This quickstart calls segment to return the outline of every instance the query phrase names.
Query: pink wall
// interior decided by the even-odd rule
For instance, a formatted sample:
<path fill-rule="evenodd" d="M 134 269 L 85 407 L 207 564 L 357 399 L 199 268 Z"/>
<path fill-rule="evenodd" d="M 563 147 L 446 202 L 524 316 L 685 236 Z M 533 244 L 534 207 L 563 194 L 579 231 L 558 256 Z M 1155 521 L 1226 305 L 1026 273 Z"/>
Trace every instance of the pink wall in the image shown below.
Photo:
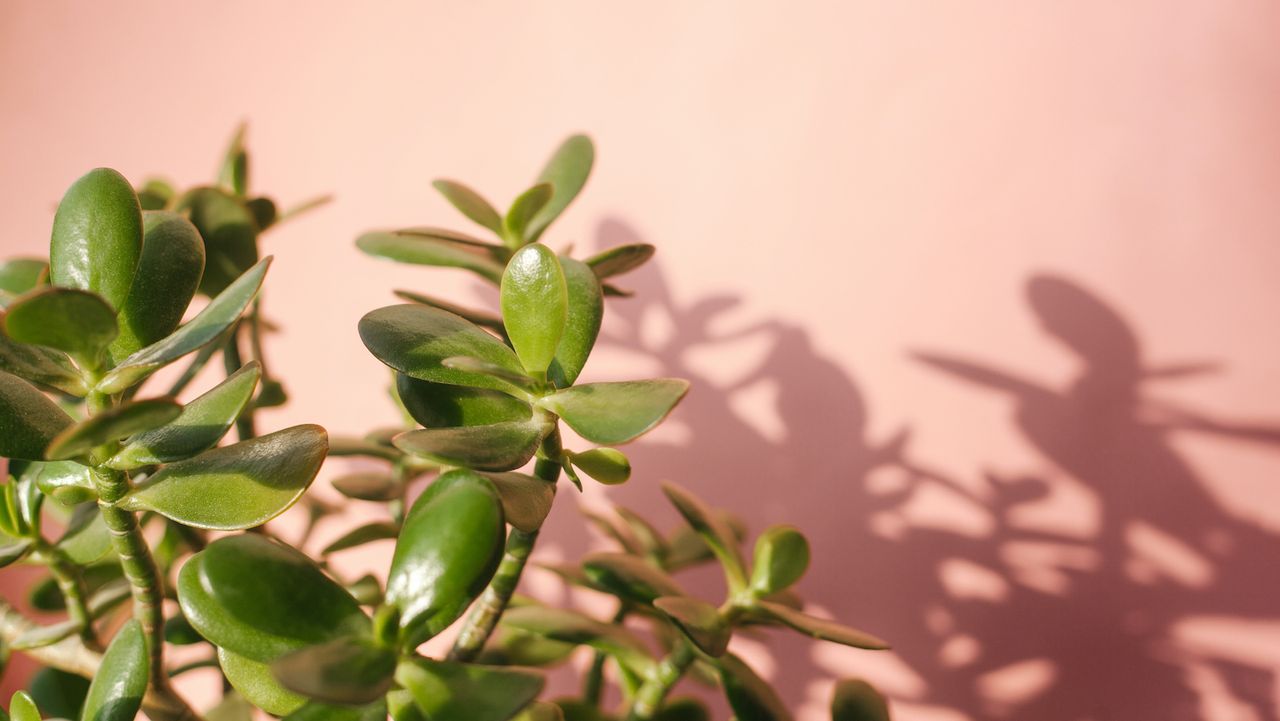
<path fill-rule="evenodd" d="M 455 175 L 505 201 L 518 192 L 561 135 L 585 129 L 600 146 L 596 177 L 550 240 L 586 249 L 635 237 L 660 246 L 658 266 L 633 280 L 644 297 L 613 306 L 611 345 L 592 377 L 679 373 L 698 383 L 671 427 L 635 448 L 636 479 L 606 495 L 672 522 L 655 482 L 673 478 L 747 517 L 754 529 L 787 521 L 811 530 L 817 561 L 802 589 L 814 604 L 895 642 L 892 656 L 779 639 L 772 659 L 755 654 L 806 720 L 821 718 L 831 675 L 864 672 L 893 695 L 900 719 L 1276 719 L 1280 702 L 1280 515 L 1276 328 L 1280 171 L 1280 7 L 1271 2 L 1019 2 L 699 3 L 132 3 L 8 2 L 0 5 L 0 251 L 41 253 L 60 192 L 86 168 L 108 164 L 137 179 L 159 171 L 187 184 L 208 178 L 230 128 L 248 118 L 258 186 L 287 201 L 332 191 L 338 202 L 271 235 L 270 313 L 287 328 L 270 357 L 292 380 L 293 406 L 266 419 L 273 427 L 310 420 L 349 434 L 393 419 L 380 389 L 386 378 L 355 337 L 355 320 L 400 287 L 468 294 L 472 285 L 450 273 L 392 266 L 359 256 L 351 240 L 367 227 L 463 222 L 429 191 L 429 178 Z M 562 507 L 542 552 L 575 557 L 589 537 Z M 1188 362 L 1213 364 L 1197 374 L 1169 372 Z"/>

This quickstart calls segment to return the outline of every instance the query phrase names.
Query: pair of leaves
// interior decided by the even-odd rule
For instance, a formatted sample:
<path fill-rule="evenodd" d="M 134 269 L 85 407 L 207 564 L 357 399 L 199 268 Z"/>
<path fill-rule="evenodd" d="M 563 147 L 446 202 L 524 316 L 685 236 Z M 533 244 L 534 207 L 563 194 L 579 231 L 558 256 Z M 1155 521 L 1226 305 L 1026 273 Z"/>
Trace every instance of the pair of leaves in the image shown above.
<path fill-rule="evenodd" d="M 567 387 L 573 384 L 582 370 L 597 338 L 603 316 L 603 295 L 598 279 L 587 265 L 567 257 L 558 258 L 545 245 L 533 243 L 518 250 L 507 265 L 501 282 L 500 297 L 504 328 L 524 368 L 534 378 L 548 374 L 557 387 Z"/>
<path fill-rule="evenodd" d="M 545 682 L 540 675 L 524 671 L 418 658 L 400 662 L 395 672 L 395 681 L 403 687 L 423 718 L 433 721 L 506 721 L 514 717 L 540 693 Z"/>

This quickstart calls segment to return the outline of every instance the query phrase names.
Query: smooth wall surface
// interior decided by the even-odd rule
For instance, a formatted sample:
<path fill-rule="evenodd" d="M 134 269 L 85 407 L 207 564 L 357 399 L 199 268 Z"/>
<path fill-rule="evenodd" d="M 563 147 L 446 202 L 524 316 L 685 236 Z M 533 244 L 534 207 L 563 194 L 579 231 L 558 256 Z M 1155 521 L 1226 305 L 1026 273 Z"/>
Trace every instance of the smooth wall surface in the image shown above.
<path fill-rule="evenodd" d="M 275 258 L 264 303 L 282 329 L 269 356 L 294 398 L 264 425 L 316 422 L 348 435 L 396 420 L 383 392 L 387 374 L 360 346 L 354 323 L 401 288 L 484 300 L 474 283 L 445 270 L 399 267 L 360 256 L 351 243 L 361 230 L 417 224 L 466 225 L 427 185 L 436 176 L 461 178 L 504 204 L 521 191 L 559 138 L 588 131 L 600 147 L 595 178 L 547 239 L 585 251 L 639 239 L 659 246 L 658 262 L 627 281 L 641 296 L 612 304 L 592 379 L 677 374 L 696 384 L 669 427 L 631 448 L 637 476 L 626 487 L 587 493 L 583 505 L 618 501 L 674 525 L 656 484 L 669 478 L 744 516 L 755 533 L 776 522 L 805 527 L 816 557 L 800 589 L 815 607 L 894 642 L 883 655 L 771 634 L 772 652 L 751 639 L 740 646 L 807 721 L 823 718 L 832 677 L 862 673 L 890 693 L 899 719 L 1277 719 L 1280 702 L 1280 402 L 1276 313 L 1280 308 L 1280 5 L 1261 2 L 571 3 L 3 2 L 0 16 L 0 252 L 42 254 L 60 193 L 86 169 L 108 164 L 137 181 L 158 173 L 185 185 L 210 179 L 226 138 L 239 120 L 249 120 L 254 186 L 287 204 L 330 191 L 337 201 L 266 236 Z M 539 553 L 570 559 L 603 542 L 581 526 L 566 487 Z M 383 567 L 391 549 L 351 559 L 353 570 Z M 533 573 L 530 589 L 564 599 L 554 580 Z M 719 592 L 709 574 L 693 586 Z"/>

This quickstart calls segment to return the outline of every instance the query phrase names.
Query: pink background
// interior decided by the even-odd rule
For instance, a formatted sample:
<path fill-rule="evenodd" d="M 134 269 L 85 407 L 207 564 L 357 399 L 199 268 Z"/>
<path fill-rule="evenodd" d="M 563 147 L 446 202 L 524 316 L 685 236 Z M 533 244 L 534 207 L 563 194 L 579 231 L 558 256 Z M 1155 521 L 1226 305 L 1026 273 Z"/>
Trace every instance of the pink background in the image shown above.
<path fill-rule="evenodd" d="M 287 204 L 330 191 L 338 201 L 269 235 L 268 313 L 285 327 L 269 358 L 289 379 L 293 405 L 264 419 L 268 427 L 315 421 L 351 434 L 395 420 L 382 391 L 387 376 L 357 340 L 355 321 L 401 286 L 453 297 L 475 296 L 475 284 L 451 272 L 389 265 L 357 254 L 351 241 L 369 227 L 466 223 L 429 190 L 432 177 L 460 177 L 504 204 L 521 190 L 562 135 L 586 130 L 600 147 L 595 178 L 547 240 L 587 250 L 638 238 L 660 247 L 656 265 L 626 281 L 643 295 L 611 306 L 608 341 L 590 379 L 680 374 L 697 385 L 668 427 L 631 448 L 638 474 L 627 487 L 588 493 L 582 503 L 624 502 L 673 525 L 656 483 L 669 478 L 746 517 L 755 532 L 780 521 L 804 526 L 814 543 L 815 564 L 800 589 L 817 608 L 892 640 L 896 651 L 880 655 L 776 635 L 771 657 L 757 641 L 741 644 L 804 719 L 822 719 L 832 676 L 863 673 L 891 694 L 899 719 L 1277 719 L 1280 663 L 1280 475 L 1276 269 L 1280 259 L 1280 5 L 1261 2 L 601 3 L 129 3 L 7 2 L 0 6 L 0 251 L 42 254 L 57 199 L 90 166 L 112 165 L 136 180 L 162 173 L 184 185 L 207 181 L 233 125 L 249 119 L 254 185 Z M 544 558 L 575 557 L 597 540 L 579 526 L 566 489 L 541 550 Z M 357 569 L 385 564 L 386 546 L 350 561 Z M 555 598 L 563 591 L 535 573 L 530 586 Z"/>

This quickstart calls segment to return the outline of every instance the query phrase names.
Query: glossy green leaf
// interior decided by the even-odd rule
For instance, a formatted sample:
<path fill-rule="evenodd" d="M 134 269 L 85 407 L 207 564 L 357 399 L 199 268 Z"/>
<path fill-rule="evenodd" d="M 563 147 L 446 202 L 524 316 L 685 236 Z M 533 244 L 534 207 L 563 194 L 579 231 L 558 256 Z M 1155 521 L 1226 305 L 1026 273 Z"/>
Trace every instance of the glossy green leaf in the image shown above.
<path fill-rule="evenodd" d="M 510 669 L 416 658 L 399 664 L 395 672 L 395 680 L 410 692 L 420 710 L 432 721 L 508 721 L 539 694 L 544 684 L 544 679 L 538 674 Z"/>
<path fill-rule="evenodd" d="M 7 373 L 0 372 L 0 456 L 11 459 L 44 460 L 44 451 L 58 434 L 74 422 L 56 403 L 25 381 Z"/>
<path fill-rule="evenodd" d="M 405 519 L 394 553 L 388 577 L 386 600 L 400 610 L 401 641 L 405 648 L 416 647 L 425 639 L 437 634 L 455 620 L 488 583 L 501 558 L 505 541 L 505 526 L 500 498 L 492 481 L 471 471 L 459 469 L 441 474 L 415 502 Z"/>
<path fill-rule="evenodd" d="M 489 376 L 508 383 L 513 387 L 518 395 L 527 394 L 536 384 L 532 379 L 525 375 L 512 373 L 499 366 L 474 358 L 463 356 L 457 356 L 443 359 L 442 364 L 447 368 Z"/>
<path fill-rule="evenodd" d="M 109 467 L 125 470 L 147 465 L 187 459 L 216 445 L 248 404 L 261 374 L 260 363 L 252 361 L 210 390 L 188 403 L 177 417 L 170 422 L 132 437 L 122 449 L 106 463 Z"/>
<path fill-rule="evenodd" d="M 50 667 L 46 667 L 39 670 L 32 678 L 29 684 L 30 694 L 43 715 L 53 718 L 72 719 L 80 718 L 90 681 L 82 676 Z"/>
<path fill-rule="evenodd" d="M 568 294 L 565 275 L 554 252 L 545 246 L 535 243 L 524 247 L 514 254 L 507 265 L 501 281 L 500 296 L 502 314 L 507 333 L 524 368 L 528 373 L 540 377 L 544 374 L 555 356 L 565 330 L 568 311 Z"/>
<path fill-rule="evenodd" d="M 374 645 L 371 640 L 351 637 L 344 637 L 293 652 L 278 659 L 271 666 L 272 672 L 284 687 L 315 700 L 337 704 L 354 705 L 372 703 L 382 697 L 391 686 L 396 667 L 396 656 L 392 651 Z"/>
<path fill-rule="evenodd" d="M 730 705 L 738 721 L 791 721 L 792 717 L 771 686 L 757 675 L 751 668 L 732 653 L 727 653 L 717 661 L 723 687 Z"/>
<path fill-rule="evenodd" d="M 274 715 L 281 716 L 294 712 L 307 703 L 307 698 L 285 688 L 272 674 L 270 664 L 258 662 L 237 654 L 224 648 L 217 648 L 218 660 L 224 674 L 230 683 L 244 698 L 255 706 Z"/>
<path fill-rule="evenodd" d="M 524 373 L 523 368 L 514 352 L 495 337 L 460 317 L 435 308 L 419 305 L 397 305 L 375 310 L 363 317 L 359 324 L 360 336 L 371 353 L 385 364 L 400 372 L 421 380 L 511 392 L 509 384 L 487 375 L 447 368 L 441 363 L 446 358 L 464 356 L 475 358 L 495 365 L 514 373 Z"/>
<path fill-rule="evenodd" d="M 117 335 L 118 330 L 115 310 L 101 297 L 89 291 L 47 286 L 23 295 L 10 304 L 4 316 L 4 329 L 7 336 L 18 342 L 41 346 L 65 352 L 89 367 L 96 366 L 99 355 Z"/>
<path fill-rule="evenodd" d="M 557 387 L 568 387 L 574 383 L 585 365 L 597 338 L 603 316 L 603 296 L 600 284 L 590 268 L 580 261 L 561 256 L 560 263 L 565 277 L 568 303 L 565 328 L 548 374 Z"/>
<path fill-rule="evenodd" d="M 515 717 L 515 721 L 565 721 L 565 717 L 563 712 L 560 707 L 552 703 L 547 703 L 535 701 L 525 708 Z"/>
<path fill-rule="evenodd" d="M 57 543 L 57 547 L 71 562 L 81 565 L 86 565 L 101 560 L 111 549 L 111 537 L 101 514 L 95 505 L 83 505 L 76 508 L 67 524 L 67 528 Z M 116 569 L 112 568 L 111 573 Z"/>
<path fill-rule="evenodd" d="M 631 468 L 628 458 L 621 452 L 615 449 L 602 447 L 579 453 L 573 453 L 568 456 L 571 463 L 584 473 L 599 482 L 608 485 L 615 485 L 624 483 L 630 478 Z"/>
<path fill-rule="evenodd" d="M 125 359 L 99 382 L 98 391 L 112 394 L 120 392 L 139 382 L 158 369 L 198 349 L 217 338 L 235 322 L 257 293 L 271 260 L 268 256 L 247 271 L 228 286 L 197 315 L 169 336 L 136 352 Z"/>
<path fill-rule="evenodd" d="M 124 403 L 87 418 L 61 431 L 50 443 L 46 451 L 46 457 L 53 461 L 66 460 L 82 456 L 100 445 L 159 427 L 177 418 L 182 413 L 182 407 L 171 398 L 155 398 Z"/>
<path fill-rule="evenodd" d="M 132 721 L 140 708 L 148 683 L 149 655 L 145 636 L 141 626 L 136 620 L 129 620 L 115 635 L 103 658 L 102 666 L 90 685 L 81 718 L 85 721 Z"/>
<path fill-rule="evenodd" d="M 88 387 L 79 371 L 65 353 L 48 348 L 17 342 L 0 332 L 0 371 L 7 372 L 41 386 L 58 390 L 80 398 L 87 394 Z"/>
<path fill-rule="evenodd" d="M 458 239 L 458 234 L 430 229 L 413 229 L 409 230 L 368 232 L 359 237 L 356 244 L 359 249 L 369 255 L 404 263 L 460 268 L 470 271 L 495 284 L 499 283 L 503 270 L 503 263 L 494 257 L 494 253 L 478 242 L 469 242 L 473 239 Z"/>
<path fill-rule="evenodd" d="M 105 168 L 98 168 L 81 177 L 67 190 L 58 207 L 53 226 L 50 249 L 50 278 L 53 285 L 95 292 L 114 308 L 120 308 L 126 299 L 140 258 L 143 238 L 141 210 L 137 197 L 128 181 L 118 172 Z"/>
<path fill-rule="evenodd" d="M 36 288 L 41 282 L 48 270 L 48 265 L 44 260 L 27 258 L 16 258 L 0 262 L 0 291 L 15 295 L 20 295 Z"/>
<path fill-rule="evenodd" d="M 731 633 L 731 629 L 715 607 L 703 601 L 685 596 L 656 598 L 652 604 L 673 620 L 676 624 L 701 651 L 713 657 L 722 656 L 727 649 Z"/>
<path fill-rule="evenodd" d="M 552 508 L 555 494 L 555 483 L 522 473 L 507 472 L 503 473 L 481 473 L 493 483 L 501 499 L 505 520 L 517 529 L 527 532 L 534 532 L 540 527 Z"/>
<path fill-rule="evenodd" d="M 677 582 L 666 573 L 638 557 L 623 553 L 599 552 L 586 555 L 583 560 L 583 568 L 588 578 L 600 586 L 619 596 L 636 602 L 648 604 L 663 596 L 683 596 L 684 592 Z"/>
<path fill-rule="evenodd" d="M 778 622 L 799 632 L 820 640 L 825 640 L 857 648 L 873 650 L 884 650 L 891 647 L 886 642 L 868 633 L 841 625 L 837 622 L 812 616 L 784 605 L 761 600 L 757 602 L 757 607 Z"/>
<path fill-rule="evenodd" d="M 577 196 L 588 179 L 594 160 L 595 150 L 590 138 L 584 135 L 574 135 L 565 140 L 557 149 L 544 167 L 538 178 L 539 182 L 549 183 L 554 190 L 551 199 L 529 222 L 525 236 L 535 241 L 545 230 L 568 206 Z"/>
<path fill-rule="evenodd" d="M 399 497 L 403 485 L 397 482 L 393 476 L 384 472 L 358 472 L 341 476 L 332 480 L 332 484 L 335 489 L 347 497 L 361 500 L 385 502 Z"/>
<path fill-rule="evenodd" d="M 71 461 L 58 461 L 36 464 L 30 470 L 38 487 L 45 495 L 66 506 L 72 506 L 97 498 L 88 466 Z"/>
<path fill-rule="evenodd" d="M 321 551 L 322 555 L 327 555 L 381 540 L 394 539 L 398 536 L 400 528 L 396 524 L 384 522 L 373 522 L 355 528 L 339 537 L 328 545 Z"/>
<path fill-rule="evenodd" d="M 540 183 L 531 187 L 515 199 L 503 220 L 504 238 L 510 247 L 517 248 L 533 239 L 529 229 L 529 225 L 534 216 L 552 200 L 553 190 L 549 184 Z"/>
<path fill-rule="evenodd" d="M 434 307 L 457 315 L 475 324 L 501 333 L 505 331 L 500 317 L 486 311 L 460 306 L 429 295 L 406 290 L 395 290 L 394 294 L 402 299 L 410 302 Z"/>
<path fill-rule="evenodd" d="M 684 697 L 667 701 L 654 717 L 654 721 L 711 721 L 711 716 L 706 706 L 696 699 L 689 697 Z"/>
<path fill-rule="evenodd" d="M 32 698 L 25 691 L 17 691 L 11 698 L 9 709 L 9 714 L 13 721 L 41 721 L 41 715 L 37 706 Z"/>
<path fill-rule="evenodd" d="M 632 440 L 651 429 L 664 419 L 687 392 L 689 385 L 687 381 L 676 379 L 650 380 L 583 384 L 558 391 L 539 400 L 538 404 L 557 414 L 575 431 L 584 438 L 595 443 L 618 444 Z"/>
<path fill-rule="evenodd" d="M 394 444 L 407 453 L 447 465 L 462 466 L 483 470 L 504 471 L 521 467 L 533 457 L 543 438 L 555 427 L 539 419 L 531 419 L 526 421 L 497 423 L 489 425 L 409 431 L 395 437 Z"/>
<path fill-rule="evenodd" d="M 789 588 L 803 576 L 810 562 L 810 551 L 808 541 L 798 529 L 788 526 L 774 526 L 766 530 L 756 542 L 751 583 L 752 591 L 761 596 L 766 596 Z"/>
<path fill-rule="evenodd" d="M 831 704 L 831 721 L 889 721 L 890 717 L 885 698 L 870 684 L 860 679 L 844 679 L 837 683 Z"/>
<path fill-rule="evenodd" d="M 545 607 L 533 605 L 510 608 L 502 615 L 501 625 L 564 643 L 589 646 L 613 656 L 622 664 L 639 674 L 644 674 L 652 667 L 653 662 L 644 643 L 631 631 L 623 625 L 602 622 L 570 609 Z"/>
<path fill-rule="evenodd" d="M 484 650 L 476 660 L 477 663 L 492 665 L 540 667 L 552 666 L 566 661 L 577 647 L 576 645 L 553 640 L 514 628 L 500 625 L 490 637 Z"/>
<path fill-rule="evenodd" d="M 186 213 L 204 241 L 206 260 L 198 291 L 212 297 L 220 294 L 238 278 L 259 262 L 257 237 L 259 230 L 254 216 L 243 200 L 220 188 L 204 187 L 190 190 L 178 202 L 175 210 Z"/>
<path fill-rule="evenodd" d="M 497 210 L 484 198 L 478 193 L 462 183 L 446 179 L 438 179 L 431 184 L 439 192 L 457 209 L 469 219 L 501 236 L 503 232 L 503 221 Z"/>
<path fill-rule="evenodd" d="M 609 249 L 589 258 L 585 262 L 592 270 L 597 277 L 602 280 L 629 272 L 641 266 L 652 258 L 655 252 L 655 246 L 648 244 L 630 244 Z"/>
<path fill-rule="evenodd" d="M 396 391 L 407 412 L 419 423 L 427 428 L 445 428 L 484 425 L 506 422 L 528 421 L 532 415 L 532 407 L 528 402 L 501 392 L 484 388 L 473 388 L 421 380 L 397 372 Z"/>
<path fill-rule="evenodd" d="M 369 635 L 371 622 L 355 601 L 342 587 L 328 577 L 313 561 L 300 552 L 256 534 L 243 534 L 219 539 L 187 561 L 178 575 L 177 592 L 182 611 L 193 627 L 214 644 L 254 661 L 269 663 L 287 653 L 344 636 Z"/>
<path fill-rule="evenodd" d="M 138 268 L 126 300 L 119 310 L 119 335 L 111 345 L 112 358 L 118 361 L 145 346 L 163 339 L 178 327 L 199 285 L 205 266 L 205 245 L 194 225 L 179 214 L 167 212 L 151 212 L 144 215 L 144 241 Z"/>
<path fill-rule="evenodd" d="M 662 488 L 664 493 L 694 530 L 700 534 L 722 565 L 731 592 L 735 593 L 747 587 L 747 577 L 745 565 L 737 539 L 731 528 L 724 522 L 723 518 L 709 508 L 698 498 L 686 490 L 672 483 L 663 483 Z"/>
<path fill-rule="evenodd" d="M 354 707 L 342 705 L 333 705 L 314 701 L 308 703 L 296 711 L 285 717 L 283 721 L 385 721 L 387 717 L 387 705 L 382 701 L 359 707 Z"/>

